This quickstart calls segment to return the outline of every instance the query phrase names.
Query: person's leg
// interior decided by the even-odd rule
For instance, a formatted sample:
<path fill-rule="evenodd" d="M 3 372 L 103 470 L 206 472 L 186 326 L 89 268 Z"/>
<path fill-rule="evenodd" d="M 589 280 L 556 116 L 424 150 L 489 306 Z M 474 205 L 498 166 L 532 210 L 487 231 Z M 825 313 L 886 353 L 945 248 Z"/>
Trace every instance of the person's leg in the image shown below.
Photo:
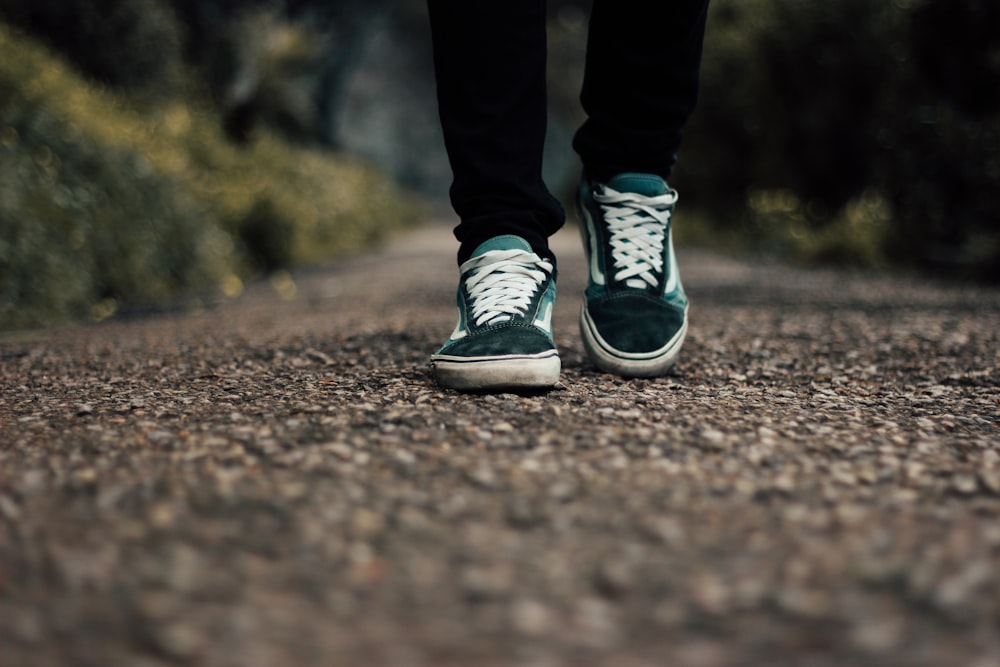
<path fill-rule="evenodd" d="M 581 98 L 587 119 L 575 137 L 574 146 L 591 178 L 601 182 L 623 172 L 652 173 L 667 179 L 674 164 L 684 125 L 694 108 L 698 93 L 700 64 L 708 0 L 594 0 L 589 29 L 585 75 Z"/>
<path fill-rule="evenodd" d="M 460 242 L 459 263 L 466 261 L 480 244 L 499 235 L 513 234 L 526 239 L 538 255 L 552 259 L 546 240 L 563 224 L 564 214 L 559 202 L 550 195 L 542 180 L 542 156 L 546 127 L 546 51 L 545 0 L 514 0 L 486 3 L 463 0 L 428 0 L 441 125 L 454 178 L 450 193 L 452 203 L 461 221 L 454 233 Z"/>
<path fill-rule="evenodd" d="M 585 348 L 597 368 L 626 376 L 660 376 L 673 366 L 686 337 L 688 302 L 679 277 L 672 241 L 672 218 L 678 195 L 667 183 L 681 139 L 682 129 L 695 105 L 708 0 L 676 0 L 651 3 L 640 0 L 595 0 L 591 18 L 584 85 L 581 98 L 588 117 L 573 141 L 585 167 L 577 199 L 590 273 L 579 324 Z"/>
<path fill-rule="evenodd" d="M 460 280 L 457 295 L 459 322 L 449 339 L 430 359 L 436 382 L 448 388 L 479 391 L 552 388 L 558 381 L 561 364 L 552 338 L 551 317 L 555 294 L 555 263 L 546 240 L 563 224 L 564 212 L 542 183 L 542 155 L 546 125 L 546 61 L 545 0 L 512 0 L 487 4 L 468 0 L 428 0 L 431 23 L 440 117 L 454 177 L 450 197 L 461 222 L 454 231 L 459 241 Z"/>

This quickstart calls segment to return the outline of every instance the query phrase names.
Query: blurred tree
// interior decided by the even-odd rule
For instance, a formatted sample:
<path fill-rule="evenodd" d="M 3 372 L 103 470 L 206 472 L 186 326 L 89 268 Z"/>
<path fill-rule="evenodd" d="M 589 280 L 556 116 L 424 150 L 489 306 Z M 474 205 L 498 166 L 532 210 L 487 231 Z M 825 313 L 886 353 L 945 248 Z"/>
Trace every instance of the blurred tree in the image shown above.
<path fill-rule="evenodd" d="M 235 139 L 246 140 L 251 128 L 258 122 L 270 123 L 296 139 L 316 142 L 331 147 L 340 146 L 338 121 L 344 104 L 347 84 L 377 23 L 391 9 L 388 0 L 213 0 L 168 0 L 187 26 L 186 53 L 189 61 L 201 67 L 224 106 L 227 128 Z"/>
<path fill-rule="evenodd" d="M 956 272 L 971 269 L 982 276 L 1000 280 L 1000 133 L 1000 5 L 992 0 L 923 0 L 908 14 L 901 37 L 907 47 L 883 110 L 882 138 L 886 148 L 875 181 L 886 191 L 893 204 L 898 222 L 891 240 L 890 252 L 900 261 L 910 260 Z"/>
<path fill-rule="evenodd" d="M 1 0 L 0 16 L 46 38 L 53 47 L 66 54 L 81 71 L 103 82 L 116 86 L 168 92 L 185 63 L 198 69 L 222 105 L 226 126 L 235 140 L 246 140 L 256 123 L 268 124 L 296 140 L 336 147 L 340 144 L 338 124 L 344 102 L 347 83 L 377 23 L 392 5 L 386 0 Z"/>
<path fill-rule="evenodd" d="M 181 63 L 183 30 L 170 6 L 158 0 L 1 0 L 0 16 L 43 37 L 57 50 L 65 54 L 85 73 L 103 82 L 118 86 L 144 87 L 150 90 L 169 89 Z"/>
<path fill-rule="evenodd" d="M 848 261 L 878 257 L 917 267 L 942 267 L 955 274 L 997 275 L 1000 259 L 1000 195 L 995 186 L 1000 178 L 1000 4 L 989 0 L 845 0 L 834 4 L 802 0 L 714 0 L 706 45 L 702 101 L 688 131 L 676 181 L 681 190 L 723 227 L 745 227 L 749 236 L 767 239 L 772 229 L 788 228 L 807 239 L 810 253 Z M 856 239 L 880 245 L 870 253 Z M 842 249 L 830 254 L 831 242 Z"/>
<path fill-rule="evenodd" d="M 780 121 L 772 129 L 770 148 L 777 159 L 771 162 L 769 178 L 791 188 L 823 215 L 831 214 L 859 195 L 871 181 L 875 143 L 871 141 L 878 118 L 876 113 L 882 88 L 893 64 L 888 55 L 888 43 L 878 34 L 883 4 L 865 0 L 841 0 L 837 3 L 818 4 L 805 0 L 789 0 L 774 5 L 775 27 L 761 43 L 761 59 L 769 78 Z"/>
<path fill-rule="evenodd" d="M 750 238 L 768 238 L 781 228 L 809 239 L 809 256 L 882 258 L 922 267 L 941 266 L 982 275 L 1000 272 L 1000 107 L 1000 1 L 987 0 L 843 0 L 834 4 L 802 0 L 712 0 L 700 105 L 689 127 L 675 179 L 688 204 L 702 208 L 718 227 L 744 231 Z M 439 183 L 440 174 L 421 175 L 441 140 L 431 130 L 435 101 L 422 0 L 0 0 L 0 14 L 43 35 L 89 74 L 114 85 L 169 90 L 174 71 L 185 63 L 199 69 L 223 107 L 226 127 L 234 138 L 248 140 L 257 124 L 269 124 L 297 140 L 329 146 L 346 146 L 339 123 L 348 108 L 353 113 L 350 145 L 355 150 L 370 135 L 370 156 L 407 184 Z M 558 191 L 575 177 L 576 160 L 566 147 L 580 117 L 578 98 L 589 0 L 550 0 L 551 141 L 560 147 L 546 176 Z M 378 67 L 399 70 L 368 77 L 364 104 L 347 105 L 349 84 L 363 57 L 374 49 Z M 376 37 L 378 49 L 365 48 Z"/>
<path fill-rule="evenodd" d="M 961 111 L 973 116 L 987 118 L 1000 112 L 1000 4 L 993 0 L 927 0 L 913 11 L 910 38 L 914 46 L 913 51 L 917 72 L 939 96 Z"/>

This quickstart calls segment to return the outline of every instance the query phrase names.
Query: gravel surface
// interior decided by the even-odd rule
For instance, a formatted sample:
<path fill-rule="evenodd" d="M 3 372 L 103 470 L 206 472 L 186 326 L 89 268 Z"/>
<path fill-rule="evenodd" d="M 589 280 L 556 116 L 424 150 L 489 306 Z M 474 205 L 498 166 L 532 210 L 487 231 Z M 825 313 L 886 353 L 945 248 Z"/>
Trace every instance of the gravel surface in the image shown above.
<path fill-rule="evenodd" d="M 563 387 L 541 395 L 463 395 L 434 387 L 426 360 L 453 327 L 454 243 L 444 222 L 404 234 L 381 253 L 295 276 L 295 284 L 255 285 L 240 298 L 197 313 L 156 316 L 48 332 L 8 334 L 0 338 L 0 658 L 2 666 L 94 666 L 577 667 L 907 665 L 1000 666 L 1000 295 L 997 290 L 740 262 L 681 247 L 685 281 L 692 300 L 692 330 L 678 369 L 667 379 L 626 381 L 594 371 L 584 359 L 575 321 L 586 272 L 573 228 L 556 236 L 561 272 L 556 337 L 564 356 Z"/>

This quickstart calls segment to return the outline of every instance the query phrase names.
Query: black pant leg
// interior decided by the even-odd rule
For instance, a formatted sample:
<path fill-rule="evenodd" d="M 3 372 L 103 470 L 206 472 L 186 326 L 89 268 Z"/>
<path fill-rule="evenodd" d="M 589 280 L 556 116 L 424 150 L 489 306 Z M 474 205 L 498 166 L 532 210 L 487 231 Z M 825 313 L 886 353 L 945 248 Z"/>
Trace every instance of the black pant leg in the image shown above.
<path fill-rule="evenodd" d="M 619 173 L 631 171 L 657 174 L 668 178 L 675 162 L 684 125 L 694 108 L 698 93 L 699 74 L 708 0 L 594 0 L 589 29 L 585 75 L 581 99 L 587 119 L 574 138 L 574 146 L 590 176 L 598 180 L 606 180 Z"/>
<path fill-rule="evenodd" d="M 500 234 L 516 234 L 525 238 L 537 252 L 551 258 L 546 239 L 561 227 L 565 217 L 561 206 L 542 182 L 542 157 L 546 126 L 546 51 L 545 0 L 506 0 L 502 2 L 480 2 L 473 0 L 428 0 L 432 34 L 440 119 L 454 179 L 450 191 L 451 201 L 461 221 L 454 233 L 460 242 L 459 261 L 464 261 L 481 242 Z"/>

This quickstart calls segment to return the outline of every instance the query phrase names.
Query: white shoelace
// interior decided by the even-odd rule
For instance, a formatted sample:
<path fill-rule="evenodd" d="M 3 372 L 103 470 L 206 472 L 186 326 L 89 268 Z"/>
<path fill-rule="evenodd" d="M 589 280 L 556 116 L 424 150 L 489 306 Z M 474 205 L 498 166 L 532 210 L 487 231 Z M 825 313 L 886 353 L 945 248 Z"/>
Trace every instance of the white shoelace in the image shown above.
<path fill-rule="evenodd" d="M 663 254 L 667 228 L 670 220 L 673 205 L 678 200 L 676 191 L 671 190 L 665 194 L 651 197 L 633 193 L 623 193 L 606 186 L 600 191 L 594 193 L 594 199 L 602 208 L 610 235 L 609 242 L 616 272 L 614 276 L 616 281 L 623 281 L 627 286 L 637 288 L 656 287 L 663 270 Z"/>
<path fill-rule="evenodd" d="M 537 254 L 520 250 L 498 250 L 487 252 L 464 263 L 460 268 L 463 275 L 467 272 L 473 272 L 466 280 L 466 286 L 472 301 L 472 317 L 477 325 L 498 323 L 509 320 L 514 316 L 526 314 L 530 302 L 541 285 L 551 273 L 554 267 L 550 261 L 540 258 Z"/>

